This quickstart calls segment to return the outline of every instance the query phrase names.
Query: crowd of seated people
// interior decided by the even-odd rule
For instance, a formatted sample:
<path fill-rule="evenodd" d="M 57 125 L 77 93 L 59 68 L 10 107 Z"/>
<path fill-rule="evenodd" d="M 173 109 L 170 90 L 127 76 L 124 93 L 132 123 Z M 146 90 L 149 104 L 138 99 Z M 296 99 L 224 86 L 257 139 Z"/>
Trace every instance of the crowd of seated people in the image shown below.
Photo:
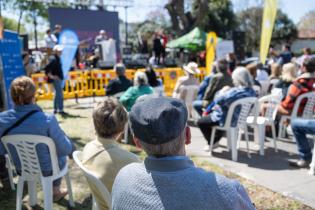
<path fill-rule="evenodd" d="M 214 99 L 207 107 L 203 113 L 203 116 L 198 120 L 197 124 L 207 142 L 207 146 L 203 149 L 208 152 L 210 148 L 211 128 L 213 126 L 219 125 L 223 126 L 230 106 L 233 102 L 239 99 L 247 97 L 255 97 L 256 93 L 252 87 L 253 85 L 253 81 L 249 72 L 246 68 L 242 67 L 238 67 L 232 72 L 232 77 L 233 83 L 235 87 L 231 86 L 226 86 L 221 89 L 216 95 Z M 218 131 L 215 136 L 214 147 L 216 147 L 219 143 L 219 141 L 223 135 L 223 131 Z M 233 116 L 232 125 L 236 126 L 235 125 L 238 117 L 238 113 L 236 111 Z"/>
<path fill-rule="evenodd" d="M 135 74 L 133 84 L 125 77 L 125 67 L 121 64 L 115 66 L 117 78 L 109 83 L 106 89 L 107 95 L 123 94 L 118 98 L 106 96 L 93 110 L 93 122 L 97 137 L 84 146 L 82 160 L 86 168 L 96 174 L 112 195 L 112 209 L 255 209 L 244 187 L 237 181 L 228 179 L 220 175 L 195 167 L 193 162 L 186 154 L 185 146 L 191 142 L 191 133 L 187 123 L 189 115 L 185 103 L 179 99 L 154 95 L 154 88 L 162 85 L 157 78 L 153 68 L 149 67 L 143 72 L 138 70 Z M 211 126 L 222 126 L 225 122 L 227 113 L 231 104 L 237 100 L 247 97 L 260 97 L 253 88 L 255 84 L 259 86 L 261 81 L 269 81 L 276 78 L 278 82 L 273 85 L 269 92 L 274 88 L 279 88 L 284 96 L 278 111 L 280 115 L 289 115 L 298 96 L 304 93 L 314 91 L 315 75 L 315 58 L 310 56 L 304 57 L 298 74 L 296 64 L 288 61 L 289 55 L 286 48 L 279 58 L 280 62 L 273 63 L 270 76 L 264 75 L 262 80 L 257 79 L 259 69 L 266 72 L 259 72 L 264 74 L 269 72 L 264 70 L 256 63 L 252 63 L 243 68 L 233 61 L 222 59 L 214 63 L 215 72 L 208 75 L 201 84 L 198 99 L 193 105 L 201 116 L 197 120 L 197 125 L 200 129 L 207 143 L 204 149 L 210 151 Z M 51 137 L 55 144 L 60 168 L 64 167 L 68 157 L 73 151 L 75 147 L 60 127 L 54 115 L 45 113 L 35 103 L 35 86 L 31 79 L 24 77 L 19 77 L 12 82 L 11 89 L 11 97 L 15 104 L 14 109 L 0 113 L 0 137 L 12 134 L 33 134 Z M 292 123 L 293 133 L 297 142 L 300 159 L 291 161 L 290 165 L 298 167 L 307 167 L 310 162 L 312 154 L 306 135 L 315 133 L 315 120 L 294 119 Z M 135 145 L 145 151 L 147 156 L 143 162 L 135 155 L 123 149 L 119 145 L 127 120 L 130 125 Z M 178 79 L 174 91 L 174 97 L 178 94 L 182 86 L 193 85 L 199 85 L 199 81 L 195 76 L 200 73 L 196 63 L 192 62 L 182 68 L 187 75 Z M 47 149 L 43 145 L 38 151 L 40 161 L 43 174 L 50 174 L 52 170 Z M 67 194 L 66 190 L 60 188 L 61 178 L 53 182 L 53 192 L 54 200 L 59 200 Z M 108 205 L 96 189 L 89 185 L 101 209 L 108 209 Z M 219 145 L 220 138 L 225 133 L 218 131 L 215 136 L 213 149 Z M 7 152 L 0 141 L 0 166 L 2 171 L 1 159 Z M 30 115 L 19 126 L 11 128 L 15 123 L 26 115 Z M 239 113 L 237 110 L 232 116 L 232 125 L 236 124 Z M 19 166 L 17 155 L 13 159 L 14 165 Z M 18 175 L 21 168 L 16 167 Z"/>

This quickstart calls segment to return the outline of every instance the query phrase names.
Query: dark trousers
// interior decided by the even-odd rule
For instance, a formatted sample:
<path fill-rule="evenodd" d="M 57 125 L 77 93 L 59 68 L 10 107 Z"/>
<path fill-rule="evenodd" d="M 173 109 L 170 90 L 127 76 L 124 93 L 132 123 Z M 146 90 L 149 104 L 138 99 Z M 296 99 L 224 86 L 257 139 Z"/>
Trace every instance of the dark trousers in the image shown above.
<path fill-rule="evenodd" d="M 217 126 L 220 124 L 217 122 L 213 122 L 210 116 L 203 116 L 205 117 L 201 117 L 197 122 L 197 124 L 201 131 L 209 146 L 210 144 L 211 136 L 212 132 L 212 128 L 213 126 Z M 224 131 L 218 130 L 217 130 L 215 134 L 214 143 L 214 144 L 218 142 L 220 140 L 224 133 Z"/>
<path fill-rule="evenodd" d="M 5 157 L 4 155 L 0 155 L 0 181 L 4 181 L 4 180 L 8 179 L 8 172 L 6 166 L 6 162 Z"/>

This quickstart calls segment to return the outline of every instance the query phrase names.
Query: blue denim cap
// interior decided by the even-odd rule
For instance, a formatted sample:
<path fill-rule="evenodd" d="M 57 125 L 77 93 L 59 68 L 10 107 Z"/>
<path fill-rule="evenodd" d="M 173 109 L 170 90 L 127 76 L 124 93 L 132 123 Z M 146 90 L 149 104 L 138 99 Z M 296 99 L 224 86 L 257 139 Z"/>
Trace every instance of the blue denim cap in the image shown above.
<path fill-rule="evenodd" d="M 188 113 L 186 106 L 181 100 L 167 97 L 149 97 L 149 96 L 135 103 L 129 114 L 129 119 L 131 126 L 132 131 L 137 138 L 146 143 L 156 145 L 166 143 L 178 137 L 184 129 L 187 121 Z"/>

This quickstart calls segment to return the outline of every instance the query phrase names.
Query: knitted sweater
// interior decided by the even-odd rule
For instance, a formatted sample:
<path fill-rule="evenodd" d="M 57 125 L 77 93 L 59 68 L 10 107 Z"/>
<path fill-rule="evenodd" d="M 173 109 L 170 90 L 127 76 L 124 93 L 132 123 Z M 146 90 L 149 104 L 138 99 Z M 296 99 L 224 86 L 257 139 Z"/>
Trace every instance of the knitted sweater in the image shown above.
<path fill-rule="evenodd" d="M 126 166 L 120 170 L 114 182 L 112 192 L 112 206 L 114 210 L 120 210 L 124 209 L 133 210 L 158 210 L 162 209 L 179 210 L 197 210 L 201 209 L 226 210 L 246 210 L 255 209 L 248 196 L 245 190 L 238 181 L 230 180 L 224 177 L 211 172 L 206 171 L 200 168 L 195 167 L 192 161 L 188 157 L 184 159 L 164 160 L 153 158 L 146 158 L 144 163 L 133 163 Z"/>

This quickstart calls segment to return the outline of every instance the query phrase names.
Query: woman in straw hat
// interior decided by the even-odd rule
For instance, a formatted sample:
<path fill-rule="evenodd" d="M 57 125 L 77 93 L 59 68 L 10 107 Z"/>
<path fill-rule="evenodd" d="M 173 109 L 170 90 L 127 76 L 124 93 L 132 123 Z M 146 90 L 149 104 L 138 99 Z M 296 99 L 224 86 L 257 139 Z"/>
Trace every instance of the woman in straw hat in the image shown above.
<path fill-rule="evenodd" d="M 180 90 L 181 87 L 184 86 L 194 85 L 199 86 L 199 82 L 197 78 L 195 78 L 195 74 L 200 74 L 200 69 L 199 71 L 197 63 L 193 62 L 189 62 L 188 65 L 184 65 L 183 67 L 183 71 L 184 69 L 186 75 L 178 78 L 173 92 L 173 96 L 174 98 L 178 98 Z"/>

